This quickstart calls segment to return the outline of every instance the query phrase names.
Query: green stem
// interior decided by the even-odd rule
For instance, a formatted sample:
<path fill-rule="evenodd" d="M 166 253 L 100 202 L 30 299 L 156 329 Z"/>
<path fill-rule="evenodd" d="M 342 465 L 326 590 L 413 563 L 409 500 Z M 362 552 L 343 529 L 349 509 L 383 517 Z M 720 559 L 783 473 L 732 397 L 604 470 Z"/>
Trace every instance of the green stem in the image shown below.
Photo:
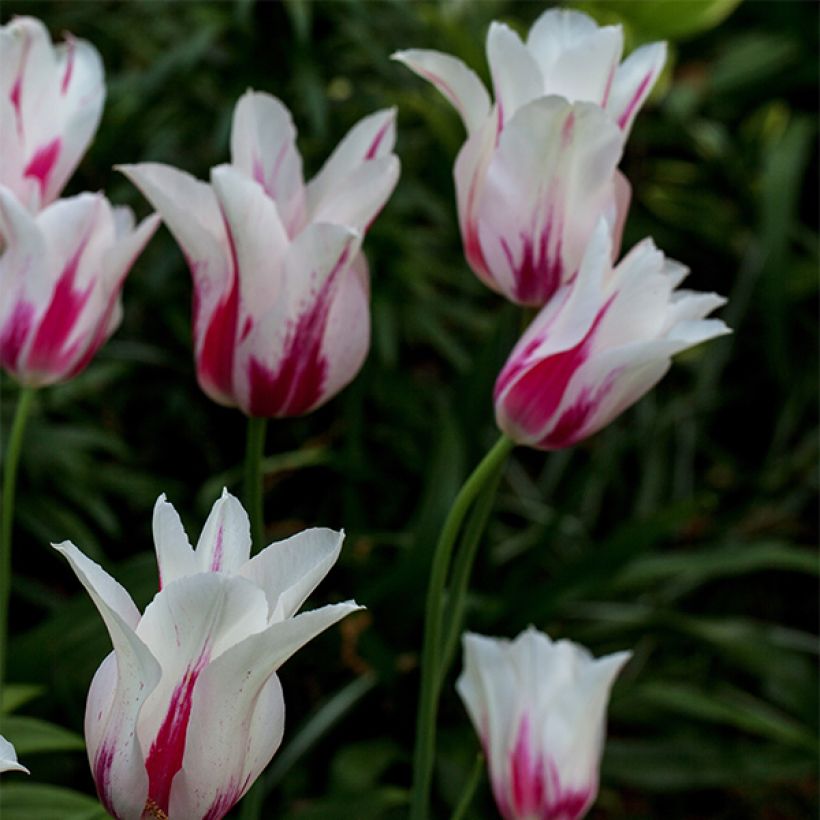
<path fill-rule="evenodd" d="M 484 487 L 475 503 L 466 527 L 462 541 L 456 553 L 443 621 L 445 632 L 439 668 L 439 685 L 443 684 L 461 635 L 464 611 L 471 574 L 477 550 L 489 519 L 503 470 L 503 462 L 498 464 L 495 472 Z"/>
<path fill-rule="evenodd" d="M 249 515 L 251 530 L 251 550 L 252 554 L 264 548 L 265 532 L 263 506 L 263 488 L 261 464 L 264 452 L 267 419 L 251 417 L 248 420 L 244 480 L 244 487 L 245 505 Z"/>
<path fill-rule="evenodd" d="M 436 722 L 440 687 L 438 660 L 440 656 L 444 589 L 454 543 L 460 530 L 463 520 L 476 496 L 496 472 L 514 445 L 512 441 L 502 435 L 462 486 L 448 514 L 434 553 L 426 601 L 424 636 L 421 666 L 421 688 L 417 718 L 414 760 L 414 782 L 410 814 L 411 820 L 428 820 L 428 808 L 435 749 Z"/>
<path fill-rule="evenodd" d="M 463 790 L 460 800 L 451 817 L 451 820 L 462 820 L 466 815 L 470 805 L 473 799 L 484 769 L 484 756 L 480 751 L 476 757 L 475 763 Z"/>
<path fill-rule="evenodd" d="M 17 470 L 26 422 L 33 398 L 36 389 L 29 387 L 23 387 L 20 392 L 13 422 L 9 437 L 3 467 L 2 516 L 0 527 L 0 695 L 2 692 L 6 661 L 8 613 L 11 584 L 11 567 L 12 531 Z"/>

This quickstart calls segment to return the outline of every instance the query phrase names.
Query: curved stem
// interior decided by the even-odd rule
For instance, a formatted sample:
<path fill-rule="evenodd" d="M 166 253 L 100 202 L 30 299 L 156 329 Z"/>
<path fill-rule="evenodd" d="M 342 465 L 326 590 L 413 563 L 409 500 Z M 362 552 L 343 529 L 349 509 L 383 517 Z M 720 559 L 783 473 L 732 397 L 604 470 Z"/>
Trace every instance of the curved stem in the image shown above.
<path fill-rule="evenodd" d="M 439 665 L 439 685 L 443 684 L 461 633 L 463 617 L 472 569 L 479 545 L 490 515 L 502 475 L 503 463 L 499 463 L 495 472 L 482 490 L 473 508 L 460 545 L 456 553 L 443 621 L 445 633 Z"/>
<path fill-rule="evenodd" d="M 440 685 L 438 662 L 440 656 L 444 589 L 454 543 L 460 530 L 462 522 L 476 496 L 495 473 L 515 444 L 503 434 L 474 470 L 460 490 L 449 512 L 439 538 L 433 558 L 426 602 L 424 637 L 421 666 L 421 689 L 417 717 L 414 759 L 414 783 L 410 814 L 411 820 L 427 820 L 430 789 L 435 750 L 436 723 Z"/>
<path fill-rule="evenodd" d="M 11 586 L 11 566 L 12 532 L 17 470 L 25 427 L 35 390 L 30 387 L 23 387 L 20 392 L 3 462 L 2 517 L 0 525 L 0 691 L 1 693 L 5 672 L 9 601 Z"/>
<path fill-rule="evenodd" d="M 264 452 L 267 419 L 261 418 L 249 417 L 248 422 L 244 474 L 244 488 L 245 506 L 249 515 L 251 530 L 251 554 L 255 553 L 264 548 L 265 535 L 263 505 L 263 488 L 261 464 Z"/>
<path fill-rule="evenodd" d="M 475 763 L 463 790 L 461 797 L 451 817 L 451 820 L 462 820 L 466 815 L 472 801 L 481 778 L 484 767 L 484 756 L 480 751 L 476 757 Z"/>

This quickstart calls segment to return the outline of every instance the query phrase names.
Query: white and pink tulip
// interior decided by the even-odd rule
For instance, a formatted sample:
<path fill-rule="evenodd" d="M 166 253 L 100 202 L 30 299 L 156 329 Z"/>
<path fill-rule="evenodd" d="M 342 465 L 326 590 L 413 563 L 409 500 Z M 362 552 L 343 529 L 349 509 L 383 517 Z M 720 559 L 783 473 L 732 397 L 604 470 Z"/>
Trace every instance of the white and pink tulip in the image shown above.
<path fill-rule="evenodd" d="M 602 219 L 592 237 L 575 280 L 558 291 L 553 299 L 540 311 L 513 350 L 498 377 L 493 391 L 497 425 L 517 443 L 545 450 L 563 449 L 597 432 L 649 391 L 669 369 L 673 355 L 707 340 L 731 332 L 721 320 L 703 318 L 726 301 L 720 295 L 675 289 L 689 271 L 682 265 L 665 257 L 648 238 L 633 248 L 615 268 L 612 264 L 612 241 L 607 224 Z"/>
<path fill-rule="evenodd" d="M 456 107 L 469 135 L 457 158 L 454 171 L 460 227 L 467 260 L 482 282 L 519 305 L 542 306 L 576 274 L 587 242 L 601 215 L 611 224 L 617 247 L 630 199 L 630 184 L 616 168 L 634 118 L 653 86 L 665 62 L 665 44 L 657 43 L 642 47 L 620 64 L 624 36 L 620 26 L 598 27 L 590 17 L 575 11 L 549 10 L 532 26 L 525 44 L 506 24 L 493 23 L 488 31 L 487 52 L 495 99 L 494 104 L 479 77 L 457 58 L 431 50 L 406 50 L 393 56 L 434 85 Z"/>
<path fill-rule="evenodd" d="M 344 535 L 327 529 L 312 529 L 271 545 L 250 560 L 249 522 L 243 507 L 234 497 L 224 492 L 209 516 L 195 550 L 191 546 L 175 509 L 160 496 L 154 510 L 153 528 L 161 588 L 141 615 L 126 589 L 68 541 L 55 547 L 65 556 L 101 614 L 115 650 L 100 665 L 91 684 L 86 705 L 85 734 L 91 768 L 102 804 L 116 820 L 140 820 L 143 816 L 211 820 L 222 818 L 248 790 L 280 745 L 284 729 L 284 699 L 276 671 L 296 650 L 359 606 L 350 601 L 295 614 L 338 558 Z"/>
<path fill-rule="evenodd" d="M 512 641 L 468 633 L 463 637 L 464 669 L 455 685 L 484 747 L 494 798 L 504 820 L 575 820 L 584 816 L 596 798 L 609 692 L 618 673 L 631 655 L 624 651 L 594 660 L 583 646 L 564 640 L 556 642 L 531 627 Z"/>
<path fill-rule="evenodd" d="M 288 110 L 271 95 L 249 91 L 240 99 L 234 112 L 231 142 L 232 163 L 212 169 L 209 185 L 171 167 L 151 162 L 122 168 L 159 212 L 187 258 L 194 282 L 194 343 L 199 385 L 213 400 L 256 417 L 298 416 L 312 410 L 339 392 L 358 372 L 368 352 L 370 334 L 368 265 L 360 247 L 364 235 L 390 195 L 399 177 L 399 160 L 392 152 L 395 139 L 395 111 L 387 110 L 369 116 L 355 125 L 310 183 L 303 181 L 301 158 L 295 146 L 296 132 Z"/>
<path fill-rule="evenodd" d="M 0 365 L 24 385 L 38 387 L 70 379 L 84 369 L 100 347 L 118 327 L 122 314 L 120 293 L 125 276 L 160 222 L 157 216 L 148 217 L 135 227 L 133 215 L 128 208 L 112 207 L 104 195 L 87 193 L 56 201 L 33 216 L 10 190 L 0 185 L 0 234 L 6 243 L 0 259 Z"/>
<path fill-rule="evenodd" d="M 18 17 L 0 28 L 0 184 L 9 188 L 30 211 L 35 212 L 54 201 L 59 195 L 84 154 L 98 126 L 105 97 L 104 72 L 99 54 L 90 43 L 67 34 L 65 43 L 54 46 L 43 23 L 33 17 Z"/>

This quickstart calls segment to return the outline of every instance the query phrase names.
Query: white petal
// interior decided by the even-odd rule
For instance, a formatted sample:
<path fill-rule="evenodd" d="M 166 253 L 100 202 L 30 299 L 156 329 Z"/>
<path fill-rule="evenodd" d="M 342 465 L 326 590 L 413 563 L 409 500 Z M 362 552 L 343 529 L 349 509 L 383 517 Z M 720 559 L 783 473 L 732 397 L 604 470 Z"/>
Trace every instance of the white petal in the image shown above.
<path fill-rule="evenodd" d="M 29 774 L 29 770 L 18 762 L 15 747 L 0 734 L 0 772 L 17 771 Z"/>
<path fill-rule="evenodd" d="M 532 55 L 521 41 L 519 36 L 505 24 L 494 22 L 490 26 L 487 38 L 487 56 L 493 81 L 496 106 L 500 110 L 499 118 L 503 124 L 508 122 L 519 108 L 544 94 L 544 83 L 540 68 Z"/>
<path fill-rule="evenodd" d="M 116 655 L 116 688 L 108 704 L 108 715 L 86 716 L 86 725 L 95 728 L 96 732 L 89 732 L 86 737 L 89 759 L 100 799 L 110 814 L 125 820 L 140 820 L 147 795 L 148 783 L 142 750 L 137 739 L 137 723 L 144 703 L 160 681 L 160 667 L 149 650 L 134 632 L 132 620 L 139 615 L 126 591 L 99 567 L 68 542 L 55 546 L 67 559 L 100 613 L 108 630 Z M 114 682 L 113 665 L 107 660 L 108 668 L 105 678 L 110 686 Z M 97 696 L 87 704 L 87 708 L 98 706 L 101 699 Z"/>
<path fill-rule="evenodd" d="M 637 48 L 620 66 L 616 72 L 609 98 L 606 105 L 607 110 L 626 134 L 630 131 L 634 119 L 653 87 L 663 68 L 666 58 L 666 43 L 656 42 Z"/>
<path fill-rule="evenodd" d="M 359 608 L 355 603 L 348 602 L 321 608 L 275 624 L 230 649 L 205 668 L 196 687 L 183 765 L 185 773 L 174 786 L 171 817 L 176 807 L 187 818 L 202 818 L 213 806 L 228 807 L 250 786 L 250 775 L 264 766 L 264 757 L 274 752 L 282 731 L 281 724 L 255 723 L 256 715 L 275 720 L 279 714 L 276 707 L 277 689 L 268 682 L 276 669 L 304 644 L 350 612 Z M 261 713 L 257 712 L 260 694 L 270 700 Z M 270 737 L 262 740 L 250 736 L 258 731 Z"/>
<path fill-rule="evenodd" d="M 291 617 L 296 612 L 338 559 L 345 533 L 323 528 L 314 528 L 299 533 L 287 539 L 271 544 L 242 567 L 240 574 L 264 590 L 267 599 L 271 622 Z"/>
<path fill-rule="evenodd" d="M 196 548 L 196 560 L 200 572 L 223 572 L 231 575 L 237 573 L 248 560 L 251 547 L 250 525 L 247 513 L 238 499 L 223 489 L 222 496 L 214 504 L 206 522 Z"/>
<path fill-rule="evenodd" d="M 178 514 L 172 504 L 168 503 L 164 493 L 157 499 L 154 508 L 152 529 L 158 563 L 160 588 L 181 577 L 191 575 L 199 571 L 195 555 Z"/>
<path fill-rule="evenodd" d="M 364 118 L 354 125 L 334 150 L 319 172 L 310 182 L 307 187 L 308 211 L 312 222 L 322 221 L 317 215 L 326 199 L 337 197 L 340 191 L 344 191 L 350 187 L 349 179 L 361 166 L 375 160 L 383 159 L 391 154 L 395 143 L 395 124 L 396 110 L 392 108 L 379 111 Z M 393 167 L 388 163 L 387 168 Z"/>
<path fill-rule="evenodd" d="M 245 175 L 260 184 L 268 196 L 274 200 L 283 224 L 291 236 L 303 226 L 305 215 L 305 192 L 302 171 L 302 161 L 295 144 L 296 131 L 289 111 L 278 99 L 269 94 L 249 90 L 240 99 L 235 107 L 231 135 L 231 148 L 232 164 Z"/>
<path fill-rule="evenodd" d="M 391 58 L 400 61 L 421 77 L 433 84 L 458 111 L 469 134 L 475 132 L 483 123 L 490 114 L 490 100 L 489 95 L 483 83 L 472 69 L 468 68 L 462 61 L 452 56 L 433 50 L 412 49 L 395 52 Z"/>
<path fill-rule="evenodd" d="M 561 95 L 572 101 L 587 101 L 604 106 L 620 59 L 623 46 L 623 32 L 621 26 L 598 27 L 594 20 L 581 12 L 563 9 L 551 9 L 541 15 L 528 33 L 527 46 L 538 62 L 544 78 L 544 93 Z"/>

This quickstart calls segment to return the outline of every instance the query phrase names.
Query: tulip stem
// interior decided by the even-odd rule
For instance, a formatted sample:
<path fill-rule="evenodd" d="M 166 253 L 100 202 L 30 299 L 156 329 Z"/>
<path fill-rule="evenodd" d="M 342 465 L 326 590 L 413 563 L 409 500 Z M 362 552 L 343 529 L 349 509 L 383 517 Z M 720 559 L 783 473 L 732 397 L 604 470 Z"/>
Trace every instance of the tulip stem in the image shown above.
<path fill-rule="evenodd" d="M 436 723 L 441 680 L 439 669 L 441 650 L 444 592 L 453 547 L 464 519 L 472 504 L 482 489 L 500 468 L 515 443 L 502 435 L 493 447 L 485 456 L 462 486 L 449 512 L 440 534 L 433 558 L 427 594 L 421 668 L 421 689 L 417 717 L 414 759 L 414 781 L 410 814 L 411 820 L 428 820 L 428 809 L 435 750 Z"/>
<path fill-rule="evenodd" d="M 479 545 L 490 515 L 502 474 L 503 462 L 499 462 L 493 474 L 482 489 L 476 501 L 467 523 L 461 543 L 456 552 L 443 621 L 445 632 L 439 664 L 439 685 L 442 685 L 457 647 L 462 628 L 463 617 L 472 569 Z"/>
<path fill-rule="evenodd" d="M 466 816 L 481 778 L 484 767 L 485 760 L 483 755 L 480 751 L 477 755 L 473 768 L 465 785 L 460 799 L 451 817 L 451 820 L 461 820 Z"/>
<path fill-rule="evenodd" d="M 249 417 L 248 422 L 245 462 L 244 485 L 245 505 L 249 515 L 251 530 L 251 553 L 253 554 L 264 548 L 265 532 L 264 522 L 262 461 L 264 453 L 267 419 L 263 418 Z"/>
<path fill-rule="evenodd" d="M 0 525 L 0 695 L 2 693 L 6 661 L 9 598 L 11 589 L 11 570 L 12 530 L 17 471 L 26 422 L 35 392 L 34 388 L 22 387 L 20 392 L 3 462 L 2 521 Z"/>

